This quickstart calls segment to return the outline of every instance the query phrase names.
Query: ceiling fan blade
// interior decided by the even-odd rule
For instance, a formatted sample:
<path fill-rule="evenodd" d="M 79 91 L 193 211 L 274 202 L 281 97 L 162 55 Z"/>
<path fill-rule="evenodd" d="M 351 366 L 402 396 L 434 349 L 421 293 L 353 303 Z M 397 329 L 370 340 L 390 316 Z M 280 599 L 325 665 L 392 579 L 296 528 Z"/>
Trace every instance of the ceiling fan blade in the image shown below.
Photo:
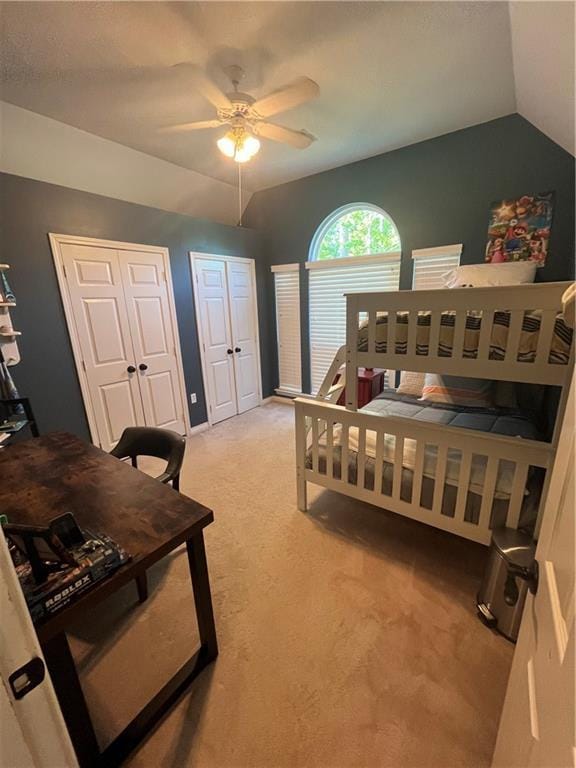
<path fill-rule="evenodd" d="M 173 66 L 179 68 L 186 69 L 190 76 L 192 86 L 208 101 L 218 109 L 231 109 L 232 105 L 230 100 L 224 93 L 206 74 L 199 66 L 190 63 L 185 62 Z"/>
<path fill-rule="evenodd" d="M 218 127 L 224 123 L 218 119 L 214 119 L 210 120 L 198 121 L 163 127 L 159 129 L 160 132 L 169 134 L 174 133 L 182 133 L 192 131 Z"/>
<path fill-rule="evenodd" d="M 262 117 L 269 117 L 284 111 L 288 110 L 317 97 L 320 93 L 320 89 L 317 83 L 309 78 L 303 77 L 292 84 L 265 97 L 255 102 L 252 106 L 254 110 Z"/>
<path fill-rule="evenodd" d="M 308 147 L 316 138 L 310 134 L 300 131 L 293 130 L 276 124 L 265 122 L 258 122 L 255 126 L 255 132 L 259 135 L 271 140 L 287 144 L 295 148 L 304 149 Z"/>

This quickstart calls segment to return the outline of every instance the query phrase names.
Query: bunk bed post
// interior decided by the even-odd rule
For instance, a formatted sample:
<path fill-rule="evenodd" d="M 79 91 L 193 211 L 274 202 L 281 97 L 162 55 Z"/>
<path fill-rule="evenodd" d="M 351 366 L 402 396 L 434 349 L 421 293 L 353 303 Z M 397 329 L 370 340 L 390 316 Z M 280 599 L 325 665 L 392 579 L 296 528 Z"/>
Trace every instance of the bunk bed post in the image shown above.
<path fill-rule="evenodd" d="M 358 297 L 353 294 L 346 294 L 346 301 L 346 409 L 356 411 L 358 402 L 357 391 L 358 376 L 357 371 L 358 367 L 357 358 L 358 352 L 357 348 L 358 326 Z"/>
<path fill-rule="evenodd" d="M 303 512 L 307 512 L 307 491 L 305 475 L 306 467 L 306 427 L 303 403 L 296 399 L 295 402 L 295 431 L 297 480 L 297 505 L 299 510 Z"/>
<path fill-rule="evenodd" d="M 552 473 L 553 458 L 558 450 L 559 440 L 565 418 L 567 417 L 567 406 L 573 382 L 574 374 L 575 345 L 573 343 L 571 351 L 567 374 L 562 389 L 555 421 L 551 443 L 553 450 L 553 456 L 547 470 L 543 485 L 534 534 L 534 538 L 538 540 L 540 532 L 541 524 Z"/>

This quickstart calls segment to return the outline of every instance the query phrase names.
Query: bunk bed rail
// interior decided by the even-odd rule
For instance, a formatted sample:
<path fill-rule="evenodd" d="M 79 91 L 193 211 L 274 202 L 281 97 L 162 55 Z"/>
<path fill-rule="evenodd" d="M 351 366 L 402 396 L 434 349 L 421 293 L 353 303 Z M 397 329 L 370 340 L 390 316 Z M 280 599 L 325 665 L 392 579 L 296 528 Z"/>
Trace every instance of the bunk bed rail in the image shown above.
<path fill-rule="evenodd" d="M 551 465 L 554 448 L 548 443 L 491 434 L 397 417 L 387 417 L 363 411 L 352 411 L 340 406 L 299 397 L 295 402 L 298 507 L 305 512 L 307 508 L 306 482 L 311 482 L 483 544 L 489 544 L 494 505 L 500 503 L 498 525 L 518 528 L 528 478 L 532 467 L 546 471 Z M 421 494 L 426 475 L 426 463 L 431 448 L 435 451 L 434 492 L 429 494 L 429 503 L 422 503 Z M 452 515 L 447 514 L 443 502 L 451 465 L 454 500 Z M 469 492 L 473 484 L 478 508 L 476 520 L 467 519 Z M 498 492 L 503 461 L 509 478 L 509 493 L 503 498 Z M 405 456 L 409 449 L 415 457 L 410 469 L 409 498 L 406 497 Z M 367 443 L 376 448 L 370 456 Z M 367 469 L 370 462 L 372 474 L 369 481 Z M 458 468 L 455 483 L 454 466 Z M 388 472 L 387 481 L 382 472 Z M 484 468 L 478 473 L 479 464 Z M 390 461 L 390 445 L 393 453 Z"/>
<path fill-rule="evenodd" d="M 495 287 L 347 294 L 347 336 L 346 351 L 347 407 L 355 410 L 357 399 L 355 370 L 362 366 L 541 384 L 565 386 L 574 362 L 574 346 L 571 332 L 558 317 L 562 310 L 562 297 L 572 283 L 558 282 Z M 555 345 L 560 345 L 561 353 L 557 353 Z"/>

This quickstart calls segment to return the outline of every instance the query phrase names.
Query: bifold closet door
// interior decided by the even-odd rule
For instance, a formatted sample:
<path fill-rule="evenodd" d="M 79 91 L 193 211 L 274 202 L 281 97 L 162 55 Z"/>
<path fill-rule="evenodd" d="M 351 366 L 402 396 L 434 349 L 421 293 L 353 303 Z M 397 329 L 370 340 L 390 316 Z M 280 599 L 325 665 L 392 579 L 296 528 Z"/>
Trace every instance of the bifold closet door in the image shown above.
<path fill-rule="evenodd" d="M 118 252 L 113 249 L 80 245 L 63 244 L 61 250 L 70 297 L 93 409 L 101 445 L 104 450 L 110 450 L 120 437 L 125 427 L 145 424 L 139 382 L 135 372 L 135 359 L 126 307 Z"/>
<path fill-rule="evenodd" d="M 256 331 L 256 300 L 250 264 L 238 261 L 206 258 L 195 258 L 195 269 L 197 286 L 198 310 L 204 355 L 205 376 L 208 394 L 211 422 L 215 423 L 255 407 L 260 403 L 258 380 L 258 347 Z"/>
<path fill-rule="evenodd" d="M 185 429 L 182 394 L 179 380 L 174 331 L 170 311 L 167 285 L 162 253 L 130 251 L 118 251 L 119 261 L 137 371 L 135 375 L 139 382 L 145 421 L 145 425 L 169 429 L 184 435 Z"/>
<path fill-rule="evenodd" d="M 214 259 L 195 259 L 198 301 L 204 351 L 205 378 L 208 390 L 208 397 L 212 424 L 238 414 L 233 361 L 234 353 L 232 341 L 226 270 L 226 262 Z"/>
<path fill-rule="evenodd" d="M 226 263 L 228 283 L 232 338 L 234 349 L 234 365 L 236 384 L 236 391 L 238 412 L 241 413 L 257 406 L 260 401 L 258 383 L 258 347 L 256 333 L 256 304 L 251 267 L 248 263 L 231 261 Z"/>
<path fill-rule="evenodd" d="M 180 385 L 175 339 L 162 253 L 121 250 L 99 246 L 63 244 L 61 250 L 68 289 L 100 445 L 105 450 L 111 450 L 127 426 L 156 426 L 185 434 L 184 401 Z"/>

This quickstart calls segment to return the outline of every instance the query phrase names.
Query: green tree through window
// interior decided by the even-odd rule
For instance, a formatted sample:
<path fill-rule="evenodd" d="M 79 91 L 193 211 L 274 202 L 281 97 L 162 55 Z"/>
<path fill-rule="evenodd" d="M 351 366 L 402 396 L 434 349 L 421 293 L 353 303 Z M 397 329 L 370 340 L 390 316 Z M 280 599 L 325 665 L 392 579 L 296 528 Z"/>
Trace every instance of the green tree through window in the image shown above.
<path fill-rule="evenodd" d="M 361 207 L 345 212 L 330 224 L 323 236 L 316 253 L 316 260 L 323 260 L 345 258 L 366 255 L 373 255 L 400 250 L 400 240 L 398 232 L 392 221 L 382 213 L 376 210 Z"/>

